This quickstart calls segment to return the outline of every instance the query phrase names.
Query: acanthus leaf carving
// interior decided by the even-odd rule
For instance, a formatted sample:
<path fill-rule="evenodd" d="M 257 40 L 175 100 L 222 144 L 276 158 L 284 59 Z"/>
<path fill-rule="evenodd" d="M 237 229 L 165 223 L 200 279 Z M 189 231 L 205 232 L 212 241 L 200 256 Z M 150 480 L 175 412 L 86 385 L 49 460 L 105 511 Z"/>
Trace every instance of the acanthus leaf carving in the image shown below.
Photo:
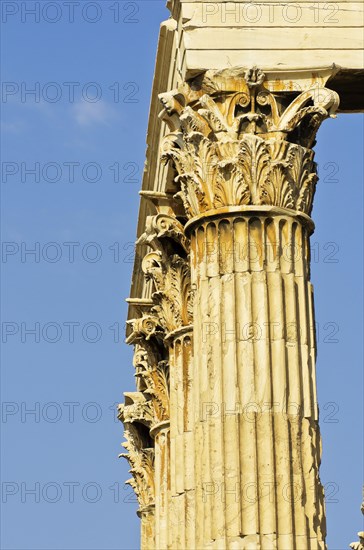
<path fill-rule="evenodd" d="M 313 160 L 314 155 L 312 150 L 309 150 L 298 147 L 294 148 L 291 148 L 291 153 L 289 161 L 292 172 L 292 176 L 298 187 L 298 195 L 296 203 L 296 209 L 310 214 L 312 209 L 314 196 L 318 179 L 316 168 L 316 164 Z"/>
<path fill-rule="evenodd" d="M 188 246 L 188 240 L 184 234 L 183 225 L 172 215 L 160 213 L 154 216 L 147 216 L 145 231 L 138 240 L 136 244 L 145 244 L 149 246 L 154 250 L 166 255 L 170 254 L 177 245 L 181 247 L 183 251 L 187 254 Z"/>
<path fill-rule="evenodd" d="M 136 344 L 134 354 L 134 360 L 135 374 L 137 381 L 136 385 L 140 392 L 142 392 L 145 402 L 150 409 L 151 418 L 150 427 L 163 420 L 169 420 L 169 364 L 168 360 L 161 358 L 161 355 L 150 342 L 144 341 Z"/>
<path fill-rule="evenodd" d="M 270 167 L 268 177 L 262 184 L 261 199 L 261 203 L 286 208 L 294 208 L 296 199 L 296 187 L 294 182 L 290 177 L 287 168 L 287 163 L 280 161 L 275 161 Z"/>
<path fill-rule="evenodd" d="M 364 550 L 364 532 L 358 532 L 359 541 L 354 542 L 350 544 L 350 548 L 353 550 Z"/>
<path fill-rule="evenodd" d="M 158 214 L 154 216 L 148 216 L 146 224 L 146 230 L 138 240 L 138 244 L 146 244 L 153 250 L 144 256 L 141 266 L 147 280 L 152 280 L 154 287 L 152 298 L 153 305 L 151 312 L 165 337 L 168 333 L 192 323 L 192 314 L 190 272 L 188 256 L 189 242 L 185 235 L 182 223 L 174 216 L 163 214 Z"/>
<path fill-rule="evenodd" d="M 259 139 L 252 135 L 247 135 L 245 139 L 241 143 L 241 151 L 239 158 L 242 168 L 243 177 L 250 190 L 250 200 L 248 204 L 261 204 L 261 196 L 260 187 L 267 177 L 268 173 L 270 159 L 269 152 L 264 141 Z"/>
<path fill-rule="evenodd" d="M 251 190 L 248 181 L 246 171 L 248 167 L 242 160 L 243 152 L 240 141 L 234 140 L 219 143 L 218 158 L 215 164 L 217 173 L 213 175 L 214 199 L 214 208 L 217 208 L 232 204 L 249 204 L 251 197 Z"/>
<path fill-rule="evenodd" d="M 124 423 L 124 435 L 126 442 L 122 444 L 128 452 L 119 455 L 129 461 L 132 478 L 126 482 L 134 489 L 141 509 L 154 504 L 154 441 L 148 432 L 158 423 L 169 419 L 169 362 L 165 359 L 166 349 L 162 343 L 161 335 L 165 336 L 163 331 L 157 330 L 158 324 L 155 315 L 151 313 L 130 321 L 133 330 L 127 341 L 135 345 L 133 363 L 135 370 L 136 384 L 138 391 L 125 393 L 125 403 L 118 406 L 118 419 Z"/>
<path fill-rule="evenodd" d="M 164 331 L 155 315 L 149 314 L 145 314 L 141 317 L 127 321 L 127 324 L 132 327 L 132 332 L 128 337 L 126 342 L 131 344 L 144 339 L 147 341 L 153 338 L 158 340 L 162 340 L 164 336 Z"/>
<path fill-rule="evenodd" d="M 190 277 L 190 270 L 188 261 L 176 254 L 164 259 L 162 253 L 158 251 L 147 254 L 144 258 L 142 264 L 142 268 L 147 278 L 152 279 L 156 289 L 152 296 L 155 305 L 152 309 L 166 333 L 173 331 L 184 326 L 189 325 L 192 321 L 192 299 Z"/>
<path fill-rule="evenodd" d="M 138 391 L 138 392 L 124 392 L 125 399 L 125 403 L 118 406 L 118 417 L 124 424 L 128 423 L 137 422 L 146 425 L 149 429 L 153 421 L 153 410 L 150 401 L 146 399 L 146 397 L 143 392 Z"/>
<path fill-rule="evenodd" d="M 180 193 L 188 216 L 193 217 L 213 209 L 226 206 L 255 205 L 264 204 L 288 208 L 310 214 L 317 180 L 316 169 L 312 151 L 282 140 L 265 140 L 258 136 L 248 134 L 240 141 L 225 141 L 219 144 L 209 143 L 211 153 L 205 171 L 201 171 L 202 159 L 206 159 L 205 151 L 198 150 L 195 165 L 196 172 L 180 173 L 176 179 L 181 187 Z M 179 153 L 189 155 L 189 151 Z M 205 177 L 200 177 L 203 172 Z"/>
<path fill-rule="evenodd" d="M 168 420 L 170 412 L 169 407 L 169 386 L 170 382 L 169 373 L 169 365 L 167 361 L 160 361 L 159 363 L 146 371 L 145 376 L 147 383 L 147 388 L 144 393 L 151 395 L 154 409 L 154 414 L 155 422 L 160 422 Z"/>
<path fill-rule="evenodd" d="M 364 531 L 360 531 L 362 532 L 358 532 L 359 541 L 351 543 L 349 547 L 353 550 L 364 550 Z M 364 516 L 364 499 L 361 505 L 361 511 Z M 363 495 L 364 493 L 364 488 L 363 490 Z"/>
<path fill-rule="evenodd" d="M 177 193 L 182 199 L 187 216 L 191 218 L 219 207 L 267 204 L 295 210 L 310 215 L 317 177 L 312 148 L 318 127 L 325 118 L 334 116 L 339 102 L 337 93 L 320 86 L 301 92 L 282 94 L 270 92 L 264 85 L 265 74 L 255 67 L 245 72 L 245 77 L 229 78 L 229 71 L 207 71 L 204 77 L 183 84 L 180 90 L 159 95 L 165 109 L 162 115 L 163 121 L 172 116 L 175 124 L 170 126 L 174 131 L 166 136 L 162 145 L 161 157 L 164 162 L 172 162 L 177 173 L 175 180 L 181 190 Z M 219 89 L 219 83 L 225 80 L 230 87 Z M 213 86 L 214 76 L 217 82 Z M 172 99 L 178 96 L 177 102 Z"/>
<path fill-rule="evenodd" d="M 164 380 L 169 381 L 169 367 L 167 359 L 168 355 L 167 350 L 163 342 L 166 330 L 160 325 L 157 315 L 152 311 L 139 318 L 127 321 L 133 329 L 126 342 L 135 345 L 133 363 L 135 369 L 136 385 L 138 392 L 125 393 L 127 399 L 124 405 L 119 405 L 119 419 L 125 424 L 133 412 L 140 414 L 140 423 L 143 416 L 149 420 L 149 428 L 160 421 L 160 412 L 162 408 L 165 420 L 169 410 L 169 388 L 164 384 L 160 384 L 153 373 L 160 370 L 159 364 L 163 364 Z"/>
<path fill-rule="evenodd" d="M 154 486 L 154 459 L 155 455 L 151 440 L 148 432 L 142 428 L 141 424 L 133 422 L 134 423 L 126 423 L 124 434 L 126 442 L 121 445 L 129 452 L 122 453 L 118 456 L 128 460 L 130 467 L 129 471 L 132 475 L 132 478 L 126 481 L 134 490 L 141 508 L 154 504 L 155 493 Z"/>

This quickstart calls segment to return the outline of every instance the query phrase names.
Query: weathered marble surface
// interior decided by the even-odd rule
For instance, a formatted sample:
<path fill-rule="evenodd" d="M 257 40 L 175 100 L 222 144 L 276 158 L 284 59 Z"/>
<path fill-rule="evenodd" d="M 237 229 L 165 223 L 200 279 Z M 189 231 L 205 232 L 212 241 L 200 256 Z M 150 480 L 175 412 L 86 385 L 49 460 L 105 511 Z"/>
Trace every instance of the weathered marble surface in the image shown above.
<path fill-rule="evenodd" d="M 311 212 L 318 179 L 313 149 L 319 126 L 340 108 L 338 90 L 343 90 L 344 110 L 356 110 L 359 104 L 353 83 L 362 75 L 361 4 L 354 2 L 339 2 L 340 23 L 332 20 L 323 30 L 316 18 L 328 15 L 326 3 L 316 14 L 302 4 L 302 20 L 282 26 L 286 17 L 279 3 L 271 1 L 257 5 L 267 14 L 247 26 L 245 2 L 170 0 L 171 19 L 162 24 L 148 131 L 148 146 L 138 227 L 137 254 L 130 301 L 127 342 L 135 347 L 134 363 L 137 391 L 125 393 L 125 403 L 119 406 L 119 417 L 125 426 L 126 448 L 132 476 L 130 482 L 138 496 L 142 549 L 213 549 L 320 550 L 326 548 L 324 492 L 319 477 L 321 450 L 315 376 L 316 345 L 313 294 L 310 278 L 310 236 L 314 230 Z M 354 550 L 363 550 L 362 533 L 360 541 L 351 545 Z M 267 24 L 272 12 L 276 17 L 277 26 Z M 343 68 L 331 65 L 342 61 Z"/>

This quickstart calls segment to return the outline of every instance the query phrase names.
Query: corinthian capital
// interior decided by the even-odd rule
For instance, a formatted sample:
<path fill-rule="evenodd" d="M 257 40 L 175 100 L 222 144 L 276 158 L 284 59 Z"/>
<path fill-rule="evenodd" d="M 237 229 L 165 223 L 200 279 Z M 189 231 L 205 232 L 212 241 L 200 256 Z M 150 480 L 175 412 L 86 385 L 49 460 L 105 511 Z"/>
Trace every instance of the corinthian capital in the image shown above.
<path fill-rule="evenodd" d="M 152 309 L 163 329 L 168 333 L 192 323 L 192 298 L 190 274 L 190 269 L 188 260 L 176 254 L 166 257 L 160 251 L 148 253 L 144 258 L 142 264 L 143 271 L 147 279 L 151 279 L 154 283 L 155 291 L 152 296 L 154 306 Z"/>
<path fill-rule="evenodd" d="M 147 216 L 145 231 L 138 240 L 136 244 L 145 244 L 149 246 L 153 249 L 160 252 L 165 257 L 167 257 L 174 252 L 177 245 L 183 255 L 186 256 L 188 249 L 188 240 L 184 234 L 184 230 L 183 226 L 174 215 L 159 213 L 156 216 Z"/>
<path fill-rule="evenodd" d="M 357 533 L 359 534 L 358 535 L 359 541 L 351 543 L 349 547 L 353 550 L 364 550 L 364 532 L 362 531 Z M 361 511 L 364 516 L 364 498 L 363 501 L 361 505 Z M 363 489 L 363 497 L 364 495 L 364 487 Z"/>
<path fill-rule="evenodd" d="M 193 217 L 211 210 L 227 206 L 256 205 L 269 205 L 287 208 L 310 214 L 317 176 L 312 149 L 317 131 L 324 118 L 333 117 L 339 103 L 338 95 L 327 88 L 316 86 L 301 92 L 272 92 L 265 85 L 265 73 L 254 68 L 243 73 L 236 70 L 217 72 L 208 71 L 204 76 L 183 84 L 181 88 L 160 96 L 164 109 L 161 116 L 171 130 L 162 143 L 162 160 L 173 164 L 177 172 L 176 179 L 187 215 Z"/>
<path fill-rule="evenodd" d="M 141 392 L 124 392 L 125 399 L 125 403 L 118 406 L 118 419 L 125 424 L 129 424 L 135 422 L 139 422 L 150 428 L 153 421 L 151 402 L 146 400 L 145 395 Z"/>
<path fill-rule="evenodd" d="M 122 446 L 129 452 L 118 455 L 127 459 L 131 467 L 129 471 L 133 476 L 126 483 L 130 485 L 134 490 L 138 499 L 140 506 L 144 507 L 154 503 L 154 449 L 148 432 L 142 429 L 142 424 L 125 422 L 125 430 L 124 435 L 127 441 Z"/>
<path fill-rule="evenodd" d="M 159 213 L 154 216 L 147 216 L 145 231 L 138 240 L 136 244 L 145 244 L 154 250 L 145 255 L 142 262 L 142 269 L 147 280 L 153 281 L 154 290 L 152 297 L 153 306 L 151 311 L 160 326 L 167 334 L 192 322 L 192 312 L 190 276 L 190 270 L 188 258 L 189 242 L 185 235 L 183 226 L 176 216 L 169 213 Z"/>

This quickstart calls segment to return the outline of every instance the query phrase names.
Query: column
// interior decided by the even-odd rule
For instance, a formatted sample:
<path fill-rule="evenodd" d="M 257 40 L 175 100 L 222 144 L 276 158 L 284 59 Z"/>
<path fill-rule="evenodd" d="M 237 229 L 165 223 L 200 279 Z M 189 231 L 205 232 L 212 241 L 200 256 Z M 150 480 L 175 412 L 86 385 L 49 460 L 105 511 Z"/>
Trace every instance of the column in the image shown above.
<path fill-rule="evenodd" d="M 171 343 L 171 364 L 172 364 L 170 385 L 171 399 L 171 484 L 170 501 L 171 509 L 168 536 L 168 548 L 175 550 L 193 547 L 195 529 L 194 470 L 194 439 L 193 430 L 194 404 L 192 391 L 193 383 L 193 349 L 192 326 L 190 325 L 174 331 L 168 336 Z"/>
<path fill-rule="evenodd" d="M 124 434 L 126 441 L 122 446 L 129 452 L 120 454 L 120 457 L 126 458 L 130 465 L 130 472 L 133 476 L 126 483 L 130 485 L 135 491 L 139 504 L 138 515 L 141 519 L 141 549 L 154 548 L 155 533 L 154 524 L 155 501 L 154 488 L 154 463 L 155 455 L 153 442 L 149 434 L 149 430 L 153 420 L 153 413 L 150 400 L 148 402 L 142 391 L 130 392 L 125 394 L 125 403 L 118 406 L 118 417 L 124 424 L 125 429 Z"/>
<path fill-rule="evenodd" d="M 194 517 L 190 504 L 188 472 L 194 456 L 190 454 L 192 404 L 190 395 L 192 368 L 192 308 L 189 263 L 187 259 L 189 244 L 184 234 L 183 226 L 172 209 L 174 200 L 161 193 L 147 197 L 156 208 L 157 214 L 147 218 L 145 231 L 138 241 L 139 248 L 147 246 L 153 249 L 142 258 L 141 268 L 152 289 L 150 305 L 140 318 L 129 321 L 132 331 L 127 342 L 135 345 L 134 361 L 136 368 L 137 386 L 144 398 L 141 409 L 151 408 L 152 414 L 148 426 L 153 449 L 153 510 L 147 506 L 147 516 L 142 508 L 138 511 L 142 521 L 142 549 L 185 548 L 185 541 L 191 539 L 191 528 L 185 529 L 186 517 Z M 124 423 L 127 437 L 128 420 L 125 413 L 125 407 L 121 406 L 120 418 Z M 137 493 L 139 489 L 137 479 L 134 485 Z"/>
<path fill-rule="evenodd" d="M 194 409 L 191 450 L 194 454 L 195 539 L 184 546 L 190 548 L 291 550 L 324 549 L 326 532 L 323 489 L 319 479 L 320 450 L 315 371 L 315 334 L 310 265 L 309 237 L 315 227 L 310 217 L 317 178 L 312 148 L 319 124 L 333 114 L 338 105 L 337 94 L 317 85 L 300 93 L 271 93 L 263 71 L 254 68 L 249 70 L 210 71 L 174 91 L 160 96 L 164 107 L 163 118 L 171 129 L 162 146 L 162 160 L 174 166 L 177 196 L 182 199 L 188 220 L 184 233 L 190 240 L 191 285 L 194 290 L 193 325 L 194 355 L 192 386 Z"/>
<path fill-rule="evenodd" d="M 195 402 L 198 413 L 195 417 L 196 437 L 196 473 L 197 491 L 203 526 L 196 547 L 203 547 L 211 540 L 214 548 L 235 548 L 239 542 L 264 549 L 321 548 L 325 532 L 323 492 L 318 476 L 320 446 L 314 366 L 315 352 L 312 289 L 308 275 L 310 223 L 304 224 L 284 210 L 263 208 L 263 213 L 257 209 L 211 215 L 191 228 L 191 254 L 193 258 L 192 284 L 196 285 L 194 312 L 195 346 Z"/>

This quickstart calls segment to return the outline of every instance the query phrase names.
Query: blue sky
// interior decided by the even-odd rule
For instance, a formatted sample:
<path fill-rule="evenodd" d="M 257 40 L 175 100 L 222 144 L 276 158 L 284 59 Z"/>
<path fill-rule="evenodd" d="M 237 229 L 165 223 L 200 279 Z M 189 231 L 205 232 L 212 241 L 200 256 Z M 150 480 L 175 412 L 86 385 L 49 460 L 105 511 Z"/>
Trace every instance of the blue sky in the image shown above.
<path fill-rule="evenodd" d="M 122 400 L 122 392 L 134 389 L 132 350 L 123 344 L 126 313 L 125 299 L 129 293 L 149 105 L 159 25 L 168 15 L 163 0 L 130 2 L 82 2 L 71 15 L 65 2 L 58 2 L 58 10 L 41 1 L 38 15 L 22 12 L 20 3 L 4 2 L 2 31 L 3 129 L 7 136 L 2 143 L 2 350 L 2 548 L 9 550 L 107 550 L 139 548 L 139 521 L 135 514 L 137 506 L 130 489 L 122 485 L 128 475 L 126 462 L 118 459 L 123 427 L 114 419 L 114 404 Z M 316 225 L 313 241 L 312 279 L 315 287 L 316 318 L 319 327 L 317 372 L 323 446 L 321 476 L 327 492 L 328 545 L 331 550 L 341 550 L 354 540 L 361 524 L 363 393 L 362 365 L 363 191 L 363 115 L 341 115 L 335 120 L 326 121 L 319 132 L 316 153 L 320 176 L 313 215 Z"/>

